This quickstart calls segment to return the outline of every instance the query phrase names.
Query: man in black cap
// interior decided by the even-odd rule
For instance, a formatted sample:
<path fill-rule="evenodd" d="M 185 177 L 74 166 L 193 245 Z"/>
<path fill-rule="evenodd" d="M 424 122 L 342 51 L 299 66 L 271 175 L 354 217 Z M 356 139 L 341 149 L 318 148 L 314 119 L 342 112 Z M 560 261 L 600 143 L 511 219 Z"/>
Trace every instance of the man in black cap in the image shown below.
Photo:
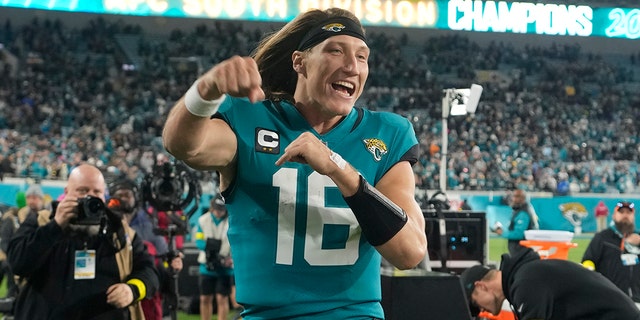
<path fill-rule="evenodd" d="M 542 319 L 547 320 L 583 320 L 587 319 L 610 320 L 640 320 L 640 311 L 629 297 L 602 275 L 590 271 L 578 264 L 570 261 L 557 259 L 541 260 L 537 253 L 528 248 L 514 255 L 503 254 L 500 270 L 478 265 L 465 270 L 461 275 L 460 279 L 472 308 L 472 313 L 477 316 L 478 308 L 497 315 L 501 311 L 504 300 L 508 300 L 517 319 L 524 320 Z"/>
<path fill-rule="evenodd" d="M 588 269 L 597 271 L 609 279 L 636 302 L 640 302 L 640 271 L 639 258 L 640 250 L 639 246 L 640 242 L 640 235 L 635 232 L 635 208 L 634 203 L 626 201 L 622 201 L 617 203 L 614 209 L 611 222 L 610 227 L 595 234 L 585 252 L 583 256 L 582 263 Z"/>
<path fill-rule="evenodd" d="M 161 320 L 163 317 L 163 299 L 170 299 L 169 304 L 174 305 L 177 303 L 174 291 L 173 282 L 174 276 L 181 271 L 183 264 L 181 253 L 176 252 L 169 247 L 163 236 L 156 234 L 156 229 L 149 215 L 143 207 L 140 198 L 138 185 L 130 179 L 123 178 L 112 182 L 109 186 L 109 190 L 111 198 L 118 199 L 118 204 L 117 208 L 111 208 L 122 214 L 124 220 L 128 224 L 135 230 L 137 235 L 142 239 L 150 254 L 154 256 L 160 282 L 160 289 L 149 299 L 143 300 L 141 304 L 146 320 Z"/>

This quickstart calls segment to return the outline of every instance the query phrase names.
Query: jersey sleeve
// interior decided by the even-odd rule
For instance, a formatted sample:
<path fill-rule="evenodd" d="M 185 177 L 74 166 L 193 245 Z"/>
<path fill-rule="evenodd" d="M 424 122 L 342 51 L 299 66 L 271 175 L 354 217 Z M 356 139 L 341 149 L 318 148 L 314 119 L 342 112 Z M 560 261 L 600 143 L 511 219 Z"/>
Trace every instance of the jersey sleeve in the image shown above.
<path fill-rule="evenodd" d="M 407 119 L 395 114 L 390 114 L 382 120 L 382 125 L 395 128 L 393 139 L 389 145 L 390 157 L 386 157 L 386 162 L 375 181 L 377 181 L 391 168 L 396 164 L 403 161 L 407 161 L 412 165 L 418 161 L 419 151 L 419 146 L 415 132 L 411 123 Z"/>

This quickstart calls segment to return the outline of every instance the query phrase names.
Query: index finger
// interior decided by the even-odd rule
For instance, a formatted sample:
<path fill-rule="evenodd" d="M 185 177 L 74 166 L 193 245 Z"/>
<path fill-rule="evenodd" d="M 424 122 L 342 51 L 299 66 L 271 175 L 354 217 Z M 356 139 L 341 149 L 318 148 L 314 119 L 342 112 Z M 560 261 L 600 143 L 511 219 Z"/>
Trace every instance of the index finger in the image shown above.
<path fill-rule="evenodd" d="M 275 165 L 280 166 L 286 162 L 288 161 L 289 157 L 290 156 L 285 153 L 275 162 Z"/>
<path fill-rule="evenodd" d="M 259 87 L 257 88 L 251 89 L 248 96 L 249 100 L 253 103 L 260 101 L 265 100 L 265 94 L 261 87 Z"/>

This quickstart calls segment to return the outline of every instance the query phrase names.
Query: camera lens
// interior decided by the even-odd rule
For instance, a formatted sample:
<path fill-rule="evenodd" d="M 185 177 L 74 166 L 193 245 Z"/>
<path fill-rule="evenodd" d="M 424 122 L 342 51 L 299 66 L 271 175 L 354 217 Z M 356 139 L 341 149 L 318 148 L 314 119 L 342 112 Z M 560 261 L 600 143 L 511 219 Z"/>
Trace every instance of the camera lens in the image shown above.
<path fill-rule="evenodd" d="M 78 209 L 77 216 L 72 223 L 76 224 L 91 225 L 99 224 L 102 217 L 106 211 L 106 207 L 102 199 L 96 197 L 90 196 L 86 196 L 88 197 L 78 199 Z"/>
<path fill-rule="evenodd" d="M 169 196 L 173 195 L 176 191 L 174 188 L 172 181 L 167 180 L 163 180 L 158 186 L 158 193 L 164 196 Z"/>
<path fill-rule="evenodd" d="M 90 213 L 100 213 L 104 208 L 104 203 L 98 198 L 92 198 L 87 201 L 86 207 Z"/>

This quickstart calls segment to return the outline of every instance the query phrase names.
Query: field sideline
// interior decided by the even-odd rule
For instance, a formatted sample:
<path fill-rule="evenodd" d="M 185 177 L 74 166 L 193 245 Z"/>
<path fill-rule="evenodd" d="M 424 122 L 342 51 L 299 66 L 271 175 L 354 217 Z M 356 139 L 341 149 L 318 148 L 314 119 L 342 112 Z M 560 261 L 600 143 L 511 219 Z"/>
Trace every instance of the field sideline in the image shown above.
<path fill-rule="evenodd" d="M 489 263 L 494 263 L 499 264 L 501 255 L 508 252 L 507 246 L 507 242 L 504 238 L 500 238 L 496 236 L 491 236 L 489 240 L 489 250 L 488 259 Z M 583 255 L 593 235 L 592 233 L 588 234 L 583 234 L 579 236 L 575 236 L 571 242 L 576 243 L 579 245 L 577 247 L 569 249 L 568 254 L 568 260 L 580 263 Z"/>
<path fill-rule="evenodd" d="M 499 264 L 501 254 L 508 252 L 506 240 L 502 238 L 491 236 L 489 240 L 489 252 L 488 257 L 489 263 L 495 264 Z M 585 234 L 574 238 L 572 242 L 577 243 L 578 246 L 569 250 L 569 255 L 568 260 L 580 263 L 583 254 L 591 239 L 592 234 Z M 178 312 L 178 320 L 198 320 L 200 319 L 199 315 L 193 315 L 182 312 Z M 0 288 L 0 297 L 4 297 L 6 293 L 6 283 L 4 280 Z M 217 320 L 217 316 L 213 315 L 212 319 Z M 228 318 L 233 320 L 233 317 Z"/>

